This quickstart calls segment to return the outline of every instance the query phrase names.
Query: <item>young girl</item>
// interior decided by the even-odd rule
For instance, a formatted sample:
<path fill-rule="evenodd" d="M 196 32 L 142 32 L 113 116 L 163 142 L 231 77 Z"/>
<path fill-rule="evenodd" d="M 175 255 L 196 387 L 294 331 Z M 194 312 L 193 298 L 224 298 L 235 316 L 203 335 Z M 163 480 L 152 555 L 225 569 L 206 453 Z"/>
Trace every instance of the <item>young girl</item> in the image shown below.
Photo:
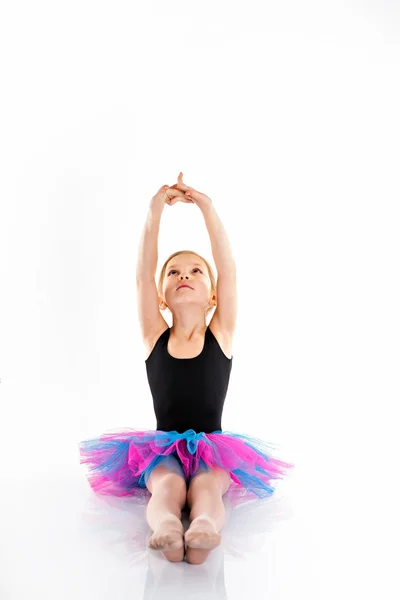
<path fill-rule="evenodd" d="M 236 268 L 226 233 L 210 197 L 183 184 L 181 172 L 175 186 L 163 186 L 152 199 L 141 240 L 136 273 L 139 317 L 146 353 L 145 365 L 157 421 L 156 430 L 118 430 L 80 443 L 81 462 L 89 466 L 88 480 L 94 492 L 119 496 L 150 496 L 146 516 L 153 533 L 149 541 L 149 548 L 161 551 L 167 559 L 174 562 L 183 560 L 186 546 L 186 561 L 199 565 L 220 542 L 225 513 L 222 497 L 226 493 L 238 503 L 245 497 L 268 497 L 275 491 L 273 485 L 292 465 L 272 456 L 270 443 L 241 433 L 222 432 L 221 419 L 232 367 L 232 340 L 235 328 L 237 307 L 236 295 Z M 202 212 L 209 235 L 218 276 L 216 282 L 211 266 L 203 257 L 192 251 L 176 251 L 163 264 L 157 288 L 155 278 L 159 225 L 165 204 L 171 206 L 179 201 L 196 204 Z M 173 324 L 171 329 L 159 312 L 168 307 L 172 314 Z M 182 510 L 190 510 L 189 528 L 185 533 L 181 520 Z M 215 311 L 207 327 L 206 316 L 215 307 Z"/>

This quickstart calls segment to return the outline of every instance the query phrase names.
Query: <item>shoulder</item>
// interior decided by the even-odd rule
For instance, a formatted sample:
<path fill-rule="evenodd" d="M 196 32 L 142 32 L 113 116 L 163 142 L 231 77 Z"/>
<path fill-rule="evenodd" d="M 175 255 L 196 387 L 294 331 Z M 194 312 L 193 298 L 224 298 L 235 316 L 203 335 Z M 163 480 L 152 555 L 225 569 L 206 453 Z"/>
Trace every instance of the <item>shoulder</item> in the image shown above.
<path fill-rule="evenodd" d="M 218 342 L 222 350 L 227 358 L 230 359 L 232 358 L 232 353 L 233 339 L 234 333 L 225 331 L 218 327 L 216 322 L 211 321 L 209 325 L 209 329 L 212 333 Z"/>
<path fill-rule="evenodd" d="M 166 323 L 166 326 L 162 325 L 158 331 L 155 334 L 148 338 L 143 339 L 143 341 L 145 349 L 145 361 L 148 359 L 157 342 L 162 335 L 169 330 L 169 327 Z"/>

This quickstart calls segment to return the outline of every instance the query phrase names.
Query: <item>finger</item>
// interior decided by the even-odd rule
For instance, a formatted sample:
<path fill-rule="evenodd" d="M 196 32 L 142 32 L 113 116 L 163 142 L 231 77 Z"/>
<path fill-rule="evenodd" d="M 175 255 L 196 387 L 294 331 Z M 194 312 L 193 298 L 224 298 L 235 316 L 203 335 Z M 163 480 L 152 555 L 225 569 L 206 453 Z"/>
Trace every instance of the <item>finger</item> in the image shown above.
<path fill-rule="evenodd" d="M 211 204 L 212 202 L 210 198 L 206 195 L 196 190 L 192 189 L 185 193 L 185 196 L 189 198 L 189 199 L 193 199 L 196 204 L 200 202 L 200 203 L 204 203 Z"/>
<path fill-rule="evenodd" d="M 157 195 L 164 193 L 165 193 L 169 186 L 168 185 L 164 185 L 159 188 L 160 189 L 156 192 L 156 196 Z"/>
<path fill-rule="evenodd" d="M 176 190 L 182 190 L 180 191 L 185 192 L 189 190 L 190 189 L 187 185 L 183 184 L 184 185 L 180 186 L 177 184 L 176 185 L 171 187 Z"/>
<path fill-rule="evenodd" d="M 187 186 L 183 184 L 183 186 L 177 185 L 179 184 L 174 184 L 173 186 L 169 186 L 173 189 L 178 190 L 185 191 L 187 190 Z"/>
<path fill-rule="evenodd" d="M 183 174 L 181 171 L 178 176 L 178 183 L 176 184 L 177 188 L 185 191 L 189 189 L 189 187 L 185 184 L 183 182 Z"/>
<path fill-rule="evenodd" d="M 166 191 L 166 194 L 169 200 L 174 200 L 174 203 L 180 200 L 180 201 L 189 203 L 193 201 L 185 196 L 185 193 L 177 189 L 169 187 Z"/>
<path fill-rule="evenodd" d="M 167 200 L 169 205 L 173 205 L 177 202 L 192 203 L 194 203 L 193 200 L 179 197 L 175 197 Z"/>
<path fill-rule="evenodd" d="M 174 188 L 171 185 L 166 191 L 167 194 L 169 198 L 172 198 L 178 196 L 184 198 L 184 192 L 181 191 Z M 172 189 L 170 188 L 172 187 Z"/>
<path fill-rule="evenodd" d="M 179 191 L 181 190 L 176 190 L 170 186 L 167 188 L 166 193 L 169 198 L 173 198 L 175 196 L 184 195 L 184 192 Z"/>
<path fill-rule="evenodd" d="M 183 172 L 180 172 L 178 176 L 178 180 L 177 178 L 178 184 L 179 186 L 184 185 L 185 185 L 183 181 Z"/>

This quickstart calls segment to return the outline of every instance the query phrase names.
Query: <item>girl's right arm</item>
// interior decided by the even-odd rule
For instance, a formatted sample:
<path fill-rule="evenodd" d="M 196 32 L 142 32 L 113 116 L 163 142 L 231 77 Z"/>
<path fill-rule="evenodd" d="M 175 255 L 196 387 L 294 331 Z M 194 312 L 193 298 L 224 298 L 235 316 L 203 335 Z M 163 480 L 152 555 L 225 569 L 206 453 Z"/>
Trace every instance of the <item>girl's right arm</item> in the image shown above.
<path fill-rule="evenodd" d="M 169 325 L 162 316 L 160 310 L 159 297 L 155 277 L 158 259 L 158 239 L 161 216 L 166 203 L 172 205 L 178 201 L 189 202 L 182 191 L 163 186 L 151 200 L 147 217 L 140 242 L 136 270 L 137 294 L 137 302 L 139 318 L 143 338 L 147 349 L 158 335 Z"/>
<path fill-rule="evenodd" d="M 155 279 L 158 257 L 158 239 L 161 216 L 168 197 L 163 186 L 151 200 L 147 217 L 140 242 L 136 270 L 137 304 L 138 315 L 143 339 L 146 347 L 146 354 L 152 341 L 168 324 L 162 316 L 160 310 L 158 292 Z"/>
<path fill-rule="evenodd" d="M 136 270 L 136 281 L 148 281 L 154 279 L 156 271 L 158 258 L 158 239 L 161 216 L 164 209 L 165 203 L 168 198 L 166 191 L 167 186 L 163 186 L 151 200 L 147 217 L 140 241 Z"/>

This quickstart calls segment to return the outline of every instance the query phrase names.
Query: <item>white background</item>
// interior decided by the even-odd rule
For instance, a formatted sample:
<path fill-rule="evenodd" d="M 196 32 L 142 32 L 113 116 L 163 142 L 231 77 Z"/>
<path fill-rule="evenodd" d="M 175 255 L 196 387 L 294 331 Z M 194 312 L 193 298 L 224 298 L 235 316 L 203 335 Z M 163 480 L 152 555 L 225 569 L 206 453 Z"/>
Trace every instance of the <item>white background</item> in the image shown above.
<path fill-rule="evenodd" d="M 40 1 L 4 4 L 0 13 L 1 92 L 0 97 L 0 358 L 2 523 L 1 556 L 8 555 L 0 591 L 4 600 L 29 597 L 105 597 L 104 580 L 120 598 L 148 597 L 153 589 L 142 572 L 103 555 L 100 541 L 90 550 L 90 570 L 72 560 L 84 539 L 56 532 L 75 520 L 68 511 L 90 492 L 79 464 L 78 441 L 118 427 L 156 428 L 137 311 L 135 275 L 138 246 L 151 198 L 162 184 L 174 184 L 180 170 L 186 183 L 211 197 L 228 233 L 238 270 L 238 315 L 231 380 L 223 417 L 223 428 L 261 437 L 281 446 L 281 456 L 297 465 L 284 493 L 294 514 L 273 549 L 267 535 L 264 549 L 238 565 L 245 577 L 225 564 L 225 579 L 216 597 L 240 598 L 263 587 L 270 598 L 353 598 L 355 593 L 397 595 L 390 580 L 391 544 L 397 541 L 396 487 L 398 479 L 399 321 L 400 8 L 390 0 L 253 2 L 93 2 L 85 0 L 57 3 Z M 214 264 L 203 216 L 195 205 L 179 203 L 164 210 L 159 235 L 159 269 L 170 252 L 190 248 Z M 172 573 L 168 590 L 176 597 L 174 582 L 181 565 L 160 563 Z M 61 517 L 49 522 L 50 506 L 57 506 Z M 185 598 L 196 592 L 190 578 Z"/>

